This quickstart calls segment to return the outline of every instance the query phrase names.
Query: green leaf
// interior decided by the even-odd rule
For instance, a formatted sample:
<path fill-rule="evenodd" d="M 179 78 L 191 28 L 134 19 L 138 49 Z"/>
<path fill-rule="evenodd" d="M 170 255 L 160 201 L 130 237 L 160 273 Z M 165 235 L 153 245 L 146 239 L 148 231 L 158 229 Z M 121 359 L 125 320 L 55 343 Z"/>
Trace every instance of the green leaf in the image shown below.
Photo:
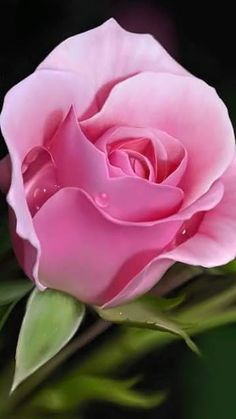
<path fill-rule="evenodd" d="M 18 280 L 8 280 L 0 281 L 0 306 L 6 305 L 22 298 L 33 288 L 33 283 L 29 280 L 23 280 L 25 279 L 20 280 L 16 279 Z"/>
<path fill-rule="evenodd" d="M 166 396 L 164 392 L 158 392 L 146 395 L 131 388 L 136 384 L 137 379 L 125 380 L 120 380 L 94 376 L 72 375 L 69 379 L 64 379 L 50 387 L 43 389 L 35 398 L 32 402 L 32 405 L 38 409 L 46 409 L 55 412 L 71 411 L 92 400 L 101 401 L 105 401 L 115 403 L 124 406 L 147 409 L 159 405 L 165 400 Z"/>
<path fill-rule="evenodd" d="M 18 385 L 59 352 L 69 341 L 73 336 L 81 324 L 85 311 L 84 305 L 69 295 L 57 291 L 49 290 L 42 292 L 35 289 L 31 295 L 28 302 L 26 311 L 21 328 L 18 341 L 16 353 L 16 361 L 15 374 L 11 391 L 14 391 Z"/>
<path fill-rule="evenodd" d="M 162 331 L 169 332 L 179 336 L 183 338 L 190 349 L 199 354 L 199 350 L 184 329 L 183 326 L 157 307 L 146 303 L 144 300 L 141 299 L 119 307 L 108 309 L 102 309 L 97 307 L 96 309 L 101 318 L 107 321 L 124 324 L 131 326 Z"/>
<path fill-rule="evenodd" d="M 157 309 L 163 311 L 170 311 L 177 308 L 178 307 L 184 302 L 186 298 L 186 294 L 181 294 L 175 297 L 169 298 L 165 298 L 150 294 L 147 294 L 138 299 L 140 300 L 139 301 L 150 306 L 151 307 L 156 310 Z"/>

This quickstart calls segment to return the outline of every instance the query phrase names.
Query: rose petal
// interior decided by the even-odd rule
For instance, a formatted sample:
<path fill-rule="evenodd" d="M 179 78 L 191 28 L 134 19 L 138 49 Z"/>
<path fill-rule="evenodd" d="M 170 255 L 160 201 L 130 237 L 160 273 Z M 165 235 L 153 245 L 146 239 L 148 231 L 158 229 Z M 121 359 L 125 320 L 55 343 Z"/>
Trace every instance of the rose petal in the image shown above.
<path fill-rule="evenodd" d="M 115 126 L 153 127 L 165 132 L 177 139 L 182 143 L 188 154 L 188 163 L 183 181 L 181 186 L 186 194 L 185 201 L 185 206 L 193 202 L 208 190 L 211 184 L 222 175 L 232 161 L 234 153 L 234 136 L 233 129 L 228 116 L 227 109 L 214 90 L 202 81 L 192 77 L 183 77 L 167 74 L 144 73 L 133 77 L 117 85 L 112 91 L 101 111 L 88 120 L 83 122 L 82 126 L 87 136 L 95 141 L 108 129 Z"/>
<path fill-rule="evenodd" d="M 45 141 L 49 141 L 73 104 L 78 117 L 86 115 L 89 108 L 92 103 L 94 92 L 90 89 L 84 80 L 72 73 L 59 71 L 45 71 L 35 72 L 15 86 L 8 92 L 5 98 L 0 120 L 2 133 L 8 148 L 11 159 L 13 154 L 18 156 L 21 162 L 32 147 L 41 146 Z"/>
<path fill-rule="evenodd" d="M 95 145 L 100 149 L 106 153 L 120 144 L 125 148 L 125 144 L 129 145 L 132 141 L 141 144 L 145 141 L 149 144 L 148 150 L 144 150 L 144 154 L 148 156 L 149 160 L 157 173 L 158 170 L 158 176 L 156 176 L 158 181 L 168 185 L 177 186 L 184 175 L 187 164 L 187 153 L 181 142 L 180 142 L 166 133 L 156 129 L 148 128 L 126 127 L 121 126 L 109 129 L 100 137 L 96 140 Z"/>
<path fill-rule="evenodd" d="M 107 163 L 110 176 L 124 176 L 124 174 L 128 175 L 129 176 L 135 176 L 135 173 L 131 165 L 131 163 L 128 154 L 123 150 L 118 150 L 115 150 L 109 154 Z"/>
<path fill-rule="evenodd" d="M 235 258 L 236 254 L 236 174 L 236 160 L 234 160 L 230 167 L 221 179 L 224 185 L 224 195 L 220 203 L 211 210 L 207 212 L 196 235 L 170 252 L 164 254 L 162 257 L 181 262 L 193 265 L 200 265 L 208 268 L 225 264 Z"/>
<path fill-rule="evenodd" d="M 162 144 L 165 148 L 166 154 L 166 171 L 164 179 L 162 180 L 162 184 L 165 184 L 174 186 L 178 186 L 182 179 L 185 174 L 186 169 L 188 160 L 188 156 L 187 152 L 182 143 L 173 137 L 162 131 L 157 130 L 156 135 L 158 142 Z"/>
<path fill-rule="evenodd" d="M 155 226 L 123 225 L 114 220 L 110 220 L 101 213 L 81 190 L 74 188 L 66 188 L 60 190 L 45 203 L 34 217 L 34 226 L 41 245 L 42 252 L 40 262 L 39 279 L 43 285 L 70 293 L 80 299 L 95 304 L 103 304 L 106 292 L 112 283 L 114 289 L 119 290 L 156 255 L 171 241 L 180 225 L 179 221 L 166 223 Z M 115 251 L 111 251 L 112 243 L 116 243 Z"/>
<path fill-rule="evenodd" d="M 7 201 L 9 205 L 11 217 L 10 218 L 10 226 L 12 238 L 16 254 L 21 265 L 24 270 L 29 277 L 34 280 L 39 287 L 38 278 L 38 266 L 40 254 L 40 244 L 34 229 L 31 215 L 26 201 L 24 189 L 23 179 L 21 175 L 21 166 L 17 158 L 13 155 L 12 162 L 12 174 L 11 187 L 7 196 Z"/>
<path fill-rule="evenodd" d="M 49 197 L 56 193 L 59 188 L 57 178 L 56 169 L 54 163 L 48 150 L 42 147 L 38 147 L 33 149 L 26 157 L 23 164 L 24 171 L 23 175 L 24 185 L 25 194 L 28 206 L 30 210 L 32 217 L 46 201 Z M 33 162 L 29 162 L 33 152 Z"/>
<path fill-rule="evenodd" d="M 149 180 L 156 182 L 157 180 L 157 168 L 159 173 L 164 171 L 166 166 L 167 154 L 164 145 L 156 138 L 156 134 L 153 130 L 144 128 L 123 127 L 117 127 L 107 130 L 95 143 L 96 147 L 109 154 L 118 150 L 135 151 L 144 157 L 150 173 Z"/>
<path fill-rule="evenodd" d="M 93 198 L 96 205 L 102 208 L 113 217 L 123 220 L 130 221 L 153 221 L 162 217 L 166 217 L 176 212 L 181 206 L 183 199 L 183 193 L 181 189 L 166 185 L 159 185 L 137 177 L 127 177 L 110 178 L 108 173 L 106 155 L 88 140 L 83 134 L 72 110 L 71 110 L 64 122 L 58 130 L 52 143 L 50 149 L 57 168 L 59 185 L 66 187 L 70 186 L 74 186 L 82 188 Z"/>
<path fill-rule="evenodd" d="M 121 28 L 114 19 L 110 19 L 102 25 L 94 29 L 67 39 L 54 49 L 38 68 L 50 69 L 68 70 L 76 73 L 79 79 L 81 77 L 88 80 L 97 93 L 97 105 L 101 107 L 111 89 L 117 82 L 137 73 L 144 71 L 166 71 L 174 74 L 187 75 L 187 71 L 178 64 L 152 36 L 144 34 L 136 34 L 128 32 Z"/>
<path fill-rule="evenodd" d="M 31 224 L 32 233 L 32 237 L 29 236 L 29 239 L 22 238 L 22 234 L 19 228 L 16 223 L 16 217 L 14 212 L 10 207 L 9 216 L 9 221 L 11 240 L 14 249 L 15 255 L 20 265 L 25 272 L 27 276 L 32 279 L 40 290 L 44 290 L 45 288 L 38 280 L 38 268 L 40 253 L 40 245 L 36 236 L 34 230 L 33 226 Z"/>
<path fill-rule="evenodd" d="M 105 295 L 106 299 L 104 303 L 104 307 L 110 307 L 118 305 L 130 300 L 134 299 L 150 290 L 159 280 L 170 266 L 180 259 L 170 256 L 174 252 L 178 252 L 178 250 L 182 245 L 171 252 L 165 251 L 148 262 L 144 268 L 142 269 L 128 281 L 119 290 L 111 286 Z M 185 220 L 188 224 L 192 218 L 198 214 L 216 207 L 217 204 L 221 201 L 223 194 L 223 186 L 221 182 L 216 182 L 206 194 L 189 207 L 170 217 L 168 220 L 182 221 L 181 224 L 181 229 Z M 176 234 L 172 242 L 168 244 L 167 248 L 173 248 L 177 236 Z M 202 243 L 202 253 L 205 253 L 205 243 Z M 194 240 L 198 233 L 194 237 L 185 243 L 186 245 L 192 240 Z M 159 223 L 164 223 L 164 219 L 163 221 L 159 221 Z"/>
<path fill-rule="evenodd" d="M 73 103 L 78 115 L 91 115 L 87 110 L 91 106 L 93 94 L 86 84 L 84 80 L 80 79 L 71 73 L 66 73 L 58 71 L 44 71 L 34 73 L 11 89 L 6 96 L 0 120 L 2 132 L 8 148 L 12 167 L 12 171 L 11 184 L 7 200 L 15 215 L 16 219 L 16 234 L 35 249 L 30 253 L 34 254 L 35 259 L 34 263 L 30 261 L 31 269 L 25 268 L 28 275 L 37 279 L 37 268 L 40 251 L 40 245 L 34 231 L 31 216 L 26 202 L 23 182 L 21 170 L 23 161 L 27 153 L 34 147 L 41 145 L 51 137 Z"/>
<path fill-rule="evenodd" d="M 160 259 L 156 258 L 150 262 L 135 276 L 119 291 L 116 294 L 113 292 L 112 285 L 105 295 L 105 300 L 103 303 L 103 308 L 110 308 L 121 305 L 138 297 L 144 294 L 154 287 L 163 276 L 166 272 L 175 262 L 169 259 Z"/>
<path fill-rule="evenodd" d="M 217 206 L 221 201 L 224 195 L 224 187 L 222 181 L 216 181 L 206 193 L 192 204 L 186 208 L 181 208 L 179 212 L 175 214 L 168 218 L 168 220 L 181 220 L 186 221 L 193 217 L 196 213 L 209 211 Z"/>

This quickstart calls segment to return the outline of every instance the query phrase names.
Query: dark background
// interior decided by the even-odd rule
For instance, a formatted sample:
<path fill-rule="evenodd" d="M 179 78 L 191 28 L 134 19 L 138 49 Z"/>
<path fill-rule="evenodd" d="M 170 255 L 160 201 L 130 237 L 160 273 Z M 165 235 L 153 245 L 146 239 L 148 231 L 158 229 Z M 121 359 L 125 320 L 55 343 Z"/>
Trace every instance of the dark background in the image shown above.
<path fill-rule="evenodd" d="M 53 47 L 69 36 L 96 26 L 111 16 L 115 17 L 124 28 L 139 32 L 150 32 L 163 43 L 170 52 L 189 70 L 215 87 L 227 105 L 234 125 L 236 121 L 235 15 L 233 2 L 170 1 L 142 1 L 102 0 L 98 1 L 60 0 L 0 0 L 1 39 L 0 60 L 0 104 L 9 88 L 32 72 Z M 121 409 L 111 405 L 92 405 L 87 408 L 84 418 L 104 417 L 118 419 L 122 418 L 171 419 L 236 419 L 236 392 L 235 388 L 236 366 L 236 326 L 228 326 L 198 337 L 198 343 L 205 356 L 200 360 L 188 350 L 183 343 L 174 344 L 162 353 L 153 353 L 127 371 L 128 375 L 144 373 L 144 388 L 153 390 L 159 387 L 170 388 L 169 401 L 161 408 L 146 412 Z M 1 140 L 0 145 L 1 156 L 5 153 L 5 144 Z"/>
<path fill-rule="evenodd" d="M 160 1 L 142 0 L 113 0 L 87 1 L 73 0 L 0 0 L 1 31 L 0 82 L 0 100 L 2 100 L 7 90 L 13 85 L 32 72 L 39 63 L 56 45 L 67 37 L 89 29 L 100 24 L 111 16 L 115 17 L 125 28 L 139 32 L 150 32 L 159 39 L 182 64 L 195 74 L 215 86 L 226 101 L 230 105 L 236 80 L 235 47 L 235 15 L 233 2 L 209 2 L 191 1 L 187 2 L 171 0 Z"/>

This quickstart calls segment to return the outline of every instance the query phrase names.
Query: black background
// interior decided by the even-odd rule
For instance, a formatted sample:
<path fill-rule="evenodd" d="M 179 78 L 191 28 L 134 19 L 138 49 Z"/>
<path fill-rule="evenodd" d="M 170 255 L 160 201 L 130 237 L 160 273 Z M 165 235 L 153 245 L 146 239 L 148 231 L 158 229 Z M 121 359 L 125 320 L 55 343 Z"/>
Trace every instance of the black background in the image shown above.
<path fill-rule="evenodd" d="M 102 0 L 98 1 L 60 0 L 1 0 L 0 16 L 1 16 L 0 97 L 1 101 L 5 93 L 10 87 L 32 72 L 42 59 L 60 42 L 69 36 L 91 28 L 101 23 L 108 18 L 112 16 L 118 19 L 122 24 L 125 20 L 126 11 L 129 10 L 129 14 L 133 14 L 134 19 L 143 4 L 149 12 L 163 10 L 170 18 L 175 28 L 178 53 L 178 58 L 182 64 L 195 74 L 217 87 L 220 92 L 225 83 L 235 83 L 236 66 L 235 61 L 235 15 L 233 2 L 199 2 L 167 1 L 142 1 Z M 152 28 L 144 13 L 142 23 L 136 30 L 147 32 Z M 135 30 L 135 22 L 128 24 Z M 155 32 L 158 36 L 158 26 Z M 129 22 L 133 18 L 129 17 Z"/>

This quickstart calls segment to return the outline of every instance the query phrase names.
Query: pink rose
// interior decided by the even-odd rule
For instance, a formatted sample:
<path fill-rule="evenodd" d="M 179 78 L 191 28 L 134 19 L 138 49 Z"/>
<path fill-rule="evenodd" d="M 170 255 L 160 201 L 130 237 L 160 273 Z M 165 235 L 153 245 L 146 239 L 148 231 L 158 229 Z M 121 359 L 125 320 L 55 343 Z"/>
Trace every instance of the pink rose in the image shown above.
<path fill-rule="evenodd" d="M 234 258 L 236 253 L 236 172 L 234 135 L 226 108 L 212 87 L 190 74 L 174 61 L 150 35 L 139 35 L 126 32 L 112 19 L 97 28 L 69 39 L 58 46 L 31 75 L 10 90 L 6 97 L 1 116 L 2 131 L 8 147 L 12 170 L 8 201 L 10 208 L 10 223 L 15 252 L 27 275 L 42 289 L 49 287 L 67 292 L 86 302 L 102 305 L 117 305 L 146 292 L 154 286 L 168 268 L 176 261 L 209 267 L 225 264 Z M 7 188 L 9 157 L 2 160 L 2 187 Z"/>

